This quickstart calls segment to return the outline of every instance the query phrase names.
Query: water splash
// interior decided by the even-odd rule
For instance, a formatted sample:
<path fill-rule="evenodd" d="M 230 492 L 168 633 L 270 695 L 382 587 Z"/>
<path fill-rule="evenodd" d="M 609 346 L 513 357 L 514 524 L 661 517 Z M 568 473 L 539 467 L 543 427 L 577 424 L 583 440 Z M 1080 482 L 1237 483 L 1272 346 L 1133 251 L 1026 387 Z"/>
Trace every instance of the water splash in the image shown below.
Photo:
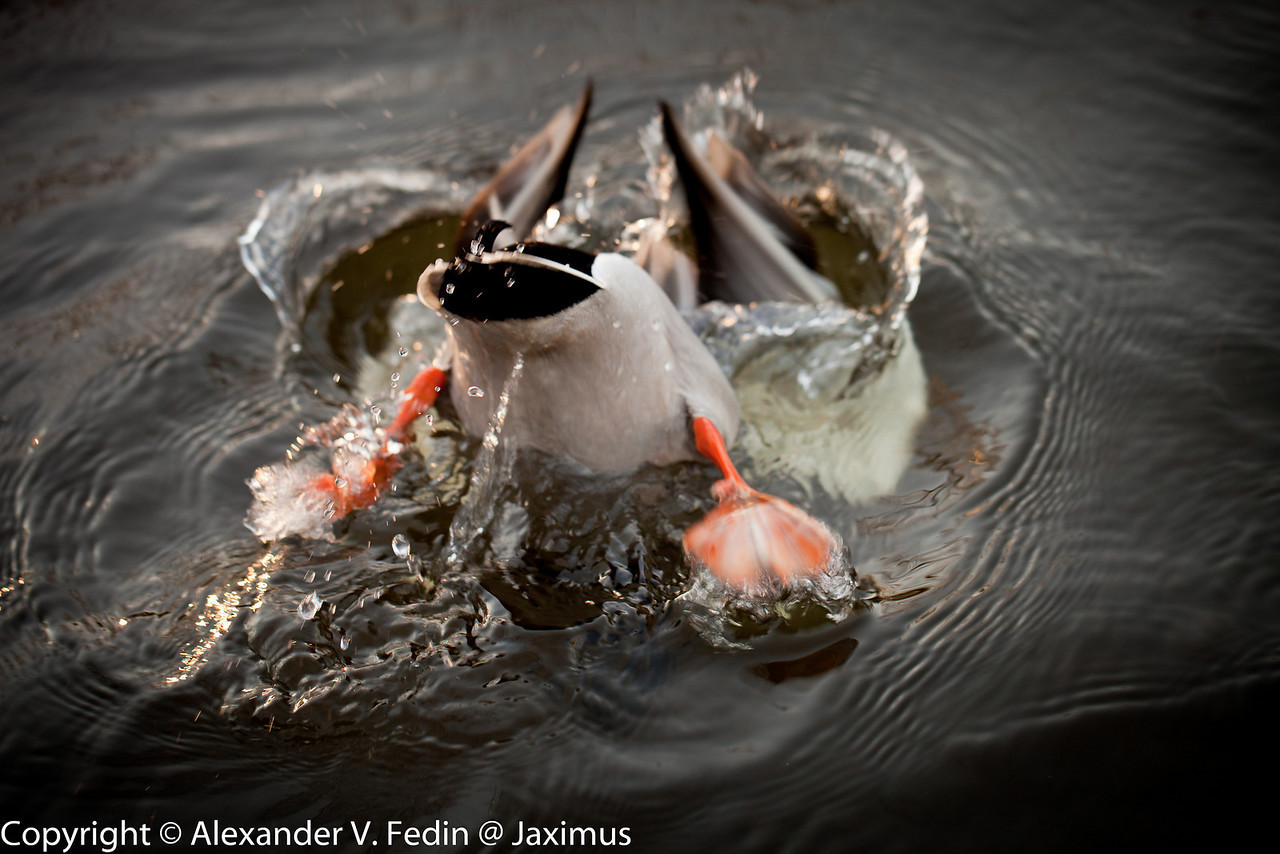
<path fill-rule="evenodd" d="M 311 486 L 316 479 L 330 477 L 338 489 L 360 478 L 369 461 L 380 455 L 384 446 L 392 453 L 398 452 L 399 445 L 386 442 L 385 432 L 379 425 L 380 407 L 372 403 L 362 410 L 348 404 L 330 421 L 323 425 L 307 427 L 290 447 L 288 461 L 258 468 L 247 482 L 254 497 L 244 524 L 265 544 L 296 535 L 312 539 L 334 541 L 332 526 L 336 519 L 336 509 L 331 496 Z M 307 454 L 314 449 L 319 449 L 319 454 Z"/>
<path fill-rule="evenodd" d="M 683 103 L 681 123 L 697 148 L 705 152 L 708 137 L 713 131 L 755 160 L 770 140 L 764 132 L 764 115 L 755 105 L 752 97 L 759 78 L 747 68 L 734 74 L 721 88 L 704 83 Z M 639 131 L 640 144 L 649 165 L 646 174 L 647 188 L 651 197 L 659 203 L 662 213 L 659 218 L 674 223 L 676 211 L 672 210 L 672 191 L 677 181 L 675 165 L 666 146 L 660 118 L 656 116 Z"/>
<path fill-rule="evenodd" d="M 756 76 L 745 70 L 720 87 L 702 86 L 683 106 L 683 124 L 695 143 L 713 130 L 745 154 L 764 180 L 804 215 L 824 218 L 835 232 L 854 222 L 871 236 L 875 257 L 856 260 L 883 271 L 883 298 L 859 309 L 791 305 L 705 306 L 686 315 L 734 384 L 746 418 L 734 453 L 752 477 L 849 505 L 892 489 L 910 454 L 912 432 L 924 409 L 924 374 L 904 315 L 919 282 L 919 265 L 928 225 L 923 209 L 923 188 L 901 145 L 883 132 L 805 121 L 788 121 L 783 132 L 769 127 L 753 101 Z M 280 313 L 286 343 L 296 341 L 310 293 L 331 267 L 333 258 L 425 208 L 459 211 L 477 187 L 445 182 L 439 174 L 368 171 L 304 177 L 272 192 L 241 241 L 242 258 Z M 537 237 L 593 250 L 633 251 L 645 229 L 672 229 L 679 218 L 671 203 L 674 172 L 655 120 L 640 131 L 641 159 L 633 149 L 579 158 L 595 165 L 583 190 L 568 195 L 534 230 Z M 517 505 L 501 499 L 510 482 L 512 459 L 499 438 L 524 363 L 518 362 L 504 388 L 476 459 L 470 460 L 445 407 L 443 434 L 417 443 L 432 474 L 431 495 L 454 512 L 439 558 L 452 568 L 466 564 L 483 545 L 491 552 L 529 523 L 506 518 Z M 388 322 L 397 338 L 380 353 L 363 355 L 353 385 L 359 395 L 384 395 L 392 374 L 412 375 L 411 350 L 397 339 L 413 340 L 414 355 L 446 339 L 446 323 L 408 297 L 392 306 Z M 304 520 L 282 521 L 258 507 L 283 474 L 258 472 L 251 527 L 269 534 L 332 537 L 324 507 L 302 508 Z M 842 590 L 860 602 L 859 587 L 846 567 L 811 590 L 785 592 L 777 601 L 805 610 L 815 602 L 838 601 Z M 762 619 L 764 605 L 727 604 Z M 696 573 L 689 597 L 698 601 L 705 584 Z M 863 451 L 831 457 L 832 445 Z M 325 186 L 319 199 L 310 192 L 316 182 Z M 647 174 L 636 171 L 647 160 Z"/>
<path fill-rule="evenodd" d="M 258 468 L 247 482 L 254 497 L 244 524 L 263 542 L 270 543 L 295 535 L 311 539 L 333 541 L 332 525 L 334 513 L 334 501 L 309 487 L 314 480 L 327 474 L 326 470 L 309 460 L 305 462 L 275 464 Z"/>
<path fill-rule="evenodd" d="M 857 227 L 865 231 L 878 251 L 876 264 L 888 283 L 887 293 L 867 310 L 865 316 L 870 331 L 885 352 L 894 353 L 898 334 L 919 285 L 920 265 L 928 231 L 928 218 L 924 208 L 924 188 L 904 146 L 885 131 L 809 122 L 788 122 L 792 136 L 778 135 L 766 126 L 763 114 L 751 99 L 758 78 L 746 68 L 717 89 L 705 84 L 683 104 L 682 123 L 694 146 L 705 152 L 708 136 L 713 132 L 744 154 L 752 166 L 779 197 L 791 203 L 803 217 L 830 220 L 837 228 Z M 664 143 L 660 117 L 655 117 L 639 131 L 639 141 L 648 163 L 646 178 L 648 195 L 659 204 L 657 216 L 640 210 L 625 224 L 619 244 L 624 251 L 635 251 L 655 228 L 672 230 L 681 219 L 682 201 L 671 199 L 677 171 Z"/>
<path fill-rule="evenodd" d="M 744 649 L 750 647 L 752 639 L 766 634 L 775 625 L 785 625 L 790 630 L 809 629 L 841 622 L 858 612 L 866 610 L 878 595 L 874 586 L 862 584 L 841 549 L 830 554 L 825 570 L 813 576 L 794 580 L 785 585 L 776 581 L 748 590 L 740 590 L 727 586 L 708 570 L 695 571 L 688 589 L 673 601 L 673 607 L 687 614 L 691 624 L 706 641 L 718 647 Z"/>
<path fill-rule="evenodd" d="M 512 398 L 518 387 L 524 368 L 524 356 L 517 353 L 510 375 L 504 384 L 498 403 L 481 443 L 481 451 L 474 462 L 470 482 L 450 529 L 449 541 L 445 548 L 446 564 L 452 567 L 461 567 L 472 553 L 477 542 L 495 516 L 501 491 L 510 483 L 515 451 L 500 441 Z"/>
<path fill-rule="evenodd" d="M 709 303 L 688 317 L 691 325 L 731 380 L 744 415 L 736 445 L 754 476 L 783 477 L 800 484 L 812 484 L 851 505 L 893 490 L 912 457 L 913 436 L 927 409 L 926 375 L 909 327 L 903 326 L 896 338 L 896 352 L 885 350 L 877 336 L 877 321 L 863 312 L 829 304 L 765 303 L 748 306 Z M 832 446 L 845 450 L 833 456 Z"/>
<path fill-rule="evenodd" d="M 322 606 L 322 601 L 316 592 L 312 590 L 299 604 L 297 610 L 299 616 L 304 620 L 311 620 L 316 616 Z"/>
<path fill-rule="evenodd" d="M 242 263 L 271 301 L 281 322 L 284 349 L 295 352 L 300 348 L 302 323 L 311 294 L 340 255 L 366 241 L 368 235 L 388 232 L 425 209 L 461 210 L 476 187 L 463 187 L 439 172 L 376 168 L 332 172 L 312 172 L 279 185 L 265 194 L 255 218 L 238 238 Z M 319 196 L 312 191 L 318 185 L 325 189 Z"/>

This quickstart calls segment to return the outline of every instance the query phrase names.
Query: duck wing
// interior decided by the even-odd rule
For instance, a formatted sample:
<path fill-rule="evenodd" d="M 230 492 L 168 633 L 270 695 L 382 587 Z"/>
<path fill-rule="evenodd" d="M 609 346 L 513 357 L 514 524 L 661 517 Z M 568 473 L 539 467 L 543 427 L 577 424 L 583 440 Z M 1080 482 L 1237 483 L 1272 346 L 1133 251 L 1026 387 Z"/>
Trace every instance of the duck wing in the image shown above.
<path fill-rule="evenodd" d="M 462 256 L 468 252 L 472 238 L 483 225 L 494 219 L 510 223 L 515 232 L 515 241 L 523 240 L 549 208 L 563 197 L 573 157 L 584 130 L 593 94 L 593 86 L 589 81 L 576 103 L 563 106 L 540 131 L 521 148 L 477 195 L 463 213 L 455 246 L 455 255 Z"/>
<path fill-rule="evenodd" d="M 741 303 L 770 300 L 820 302 L 836 299 L 834 287 L 811 268 L 816 258 L 814 243 L 804 226 L 773 196 L 742 155 L 714 134 L 705 157 L 694 147 L 680 127 L 669 104 L 661 103 L 663 134 L 671 151 L 686 195 L 698 256 L 700 296 L 705 300 L 717 299 Z"/>

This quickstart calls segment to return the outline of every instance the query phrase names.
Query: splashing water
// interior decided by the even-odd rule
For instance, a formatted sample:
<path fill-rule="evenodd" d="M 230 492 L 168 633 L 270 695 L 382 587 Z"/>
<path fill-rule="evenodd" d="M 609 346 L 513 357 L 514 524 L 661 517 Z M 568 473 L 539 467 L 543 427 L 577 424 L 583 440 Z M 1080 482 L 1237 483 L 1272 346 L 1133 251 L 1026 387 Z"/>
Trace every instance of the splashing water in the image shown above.
<path fill-rule="evenodd" d="M 866 610 L 877 597 L 877 591 L 872 587 L 861 584 L 841 550 L 833 550 L 823 571 L 813 576 L 794 580 L 785 586 L 772 580 L 746 590 L 738 590 L 725 585 L 708 570 L 695 573 L 689 588 L 675 599 L 674 605 L 687 613 L 693 626 L 708 642 L 724 648 L 749 648 L 751 639 L 764 634 L 774 625 L 782 623 L 792 628 L 810 628 L 842 621 L 858 611 Z"/>
<path fill-rule="evenodd" d="M 316 592 L 312 591 L 298 605 L 298 613 L 301 618 L 305 620 L 310 620 L 314 618 L 319 611 L 322 604 L 322 601 Z"/>
<path fill-rule="evenodd" d="M 294 535 L 315 539 L 333 541 L 332 525 L 335 505 L 329 497 L 308 488 L 315 479 L 326 474 L 326 470 L 310 461 L 302 463 L 270 465 L 257 469 L 248 483 L 253 495 L 253 500 L 245 524 L 262 542 L 272 542 Z"/>
<path fill-rule="evenodd" d="M 926 412 L 926 376 L 909 326 L 904 326 L 895 340 L 897 352 L 886 352 L 878 341 L 875 323 L 858 311 L 835 306 L 775 303 L 747 306 L 710 303 L 689 316 L 690 323 L 732 382 L 744 415 L 737 443 L 753 472 L 813 484 L 851 504 L 892 491 L 911 457 L 914 431 Z M 844 449 L 841 454 L 831 454 L 833 446 Z"/>
<path fill-rule="evenodd" d="M 478 539 L 492 520 L 502 491 L 511 480 L 514 450 L 508 448 L 500 441 L 512 398 L 517 388 L 524 369 L 524 355 L 517 352 L 510 375 L 505 383 L 496 408 L 481 443 L 481 452 L 475 461 L 468 489 L 451 526 L 449 540 L 445 550 L 447 565 L 459 568 L 471 552 Z"/>
<path fill-rule="evenodd" d="M 266 194 L 255 218 L 238 239 L 242 263 L 274 305 L 282 327 L 282 343 L 287 351 L 297 353 L 301 348 L 301 328 L 309 298 L 339 257 L 367 239 L 368 230 L 384 233 L 410 219 L 425 206 L 443 210 L 461 210 L 468 198 L 455 182 L 437 172 L 377 168 L 335 172 L 312 172 L 277 186 Z M 325 187 L 320 197 L 313 194 L 312 188 L 318 185 Z"/>
<path fill-rule="evenodd" d="M 734 306 L 712 304 L 687 310 L 686 317 L 733 383 L 745 416 L 734 458 L 769 491 L 781 485 L 806 502 L 837 500 L 837 518 L 850 519 L 842 508 L 893 490 L 912 453 L 912 434 L 925 409 L 925 379 L 905 312 L 915 293 L 927 227 L 921 185 L 900 144 L 879 131 L 787 123 L 795 137 L 772 137 L 751 98 L 757 78 L 745 71 L 720 88 L 703 86 L 683 105 L 683 124 L 697 145 L 713 130 L 746 155 L 763 178 L 805 218 L 828 223 L 835 232 L 863 228 L 870 242 L 841 260 L 883 277 L 883 285 L 855 307 L 769 304 Z M 286 343 L 299 341 L 303 308 L 340 246 L 316 244 L 298 228 L 340 234 L 344 216 L 358 204 L 392 225 L 427 210 L 457 210 L 479 188 L 420 174 L 395 178 L 374 171 L 309 177 L 271 192 L 241 246 L 245 262 L 281 312 Z M 640 183 L 631 167 L 598 169 L 535 227 L 535 237 L 582 248 L 633 252 L 647 229 L 673 229 L 680 213 L 672 201 L 675 173 L 655 119 L 639 131 L 643 158 L 615 156 L 604 160 L 648 164 Z M 448 568 L 467 566 L 488 543 L 487 562 L 506 565 L 499 553 L 519 556 L 531 523 L 521 503 L 501 500 L 512 479 L 514 454 L 504 448 L 500 435 L 524 364 L 518 359 L 473 461 L 455 459 L 467 446 L 419 436 L 418 449 L 434 464 L 470 472 L 448 499 L 455 511 L 439 556 Z M 874 599 L 873 587 L 860 584 L 843 555 L 835 555 L 825 574 L 788 589 L 733 593 L 696 566 L 679 603 L 700 615 L 694 621 L 709 638 L 740 636 L 781 620 L 795 622 L 810 607 L 830 620 L 841 619 Z M 392 305 L 386 322 L 412 349 L 395 340 L 376 353 L 361 354 L 354 384 L 357 395 L 376 398 L 398 384 L 388 377 L 414 375 L 413 353 L 440 347 L 447 337 L 444 321 L 408 296 Z M 331 508 L 318 499 L 286 507 L 279 498 L 318 471 L 304 459 L 290 467 L 269 467 L 255 472 L 249 526 L 265 541 L 292 534 L 331 540 Z M 341 455 L 357 461 L 376 444 L 376 425 L 368 439 L 341 437 L 333 443 L 339 476 L 345 470 Z M 567 542 L 588 542 L 598 531 L 565 529 Z M 647 552 L 646 531 L 634 531 L 635 548 Z M 347 246 L 369 243 L 369 229 Z M 318 199 L 309 190 L 318 181 L 326 188 Z"/>
<path fill-rule="evenodd" d="M 359 477 L 366 463 L 378 456 L 385 442 L 385 433 L 378 425 L 380 407 L 372 404 L 362 411 L 349 404 L 327 424 L 310 428 L 291 445 L 289 462 L 260 467 L 248 481 L 253 497 L 245 524 L 265 544 L 294 535 L 333 542 L 332 524 L 336 521 L 336 510 L 332 497 L 310 487 L 317 478 L 332 477 L 334 485 L 340 488 Z M 327 465 L 321 466 L 312 455 L 298 457 L 310 448 L 320 448 Z M 399 446 L 390 442 L 387 446 L 394 454 Z"/>

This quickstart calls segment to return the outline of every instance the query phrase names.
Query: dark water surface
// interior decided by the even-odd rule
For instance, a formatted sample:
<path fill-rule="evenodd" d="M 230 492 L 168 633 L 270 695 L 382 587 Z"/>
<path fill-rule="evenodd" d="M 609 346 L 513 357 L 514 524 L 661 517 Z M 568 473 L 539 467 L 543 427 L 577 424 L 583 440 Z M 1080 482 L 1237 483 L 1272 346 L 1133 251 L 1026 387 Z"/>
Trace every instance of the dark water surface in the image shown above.
<path fill-rule="evenodd" d="M 0 105 L 0 388 L 0 820 L 47 825 L 177 822 L 187 834 L 203 819 L 247 827 L 447 822 L 469 830 L 469 851 L 484 820 L 530 825 L 628 828 L 633 850 L 781 851 L 1076 850 L 1085 845 L 1232 841 L 1264 821 L 1280 706 L 1280 430 L 1274 115 L 1280 16 L 1258 4 L 830 4 L 368 3 L 282 4 L 37 4 L 0 13 L 4 93 Z M 415 493 L 351 523 L 337 542 L 266 548 L 243 526 L 253 469 L 279 460 L 301 424 L 325 420 L 348 391 L 281 352 L 278 315 L 241 264 L 237 243 L 266 190 L 307 172 L 381 167 L 454 176 L 461 197 L 590 75 L 597 89 L 589 140 L 628 140 L 659 98 L 677 99 L 752 66 L 765 116 L 883 128 L 905 144 L 924 183 L 931 232 L 911 321 L 929 379 L 929 412 L 898 490 L 835 519 L 861 579 L 883 595 L 839 621 L 800 631 L 771 630 L 743 650 L 712 645 L 680 608 L 679 531 L 705 508 L 706 470 L 651 470 L 546 511 L 519 562 L 442 578 L 430 592 L 392 551 L 397 532 L 429 555 L 449 522 Z M 564 543 L 554 523 L 646 533 L 612 550 Z M 467 476 L 424 460 L 413 482 L 458 492 Z M 355 210 L 333 245 L 351 250 L 377 235 Z M 544 473 L 524 466 L 514 474 L 536 492 Z"/>

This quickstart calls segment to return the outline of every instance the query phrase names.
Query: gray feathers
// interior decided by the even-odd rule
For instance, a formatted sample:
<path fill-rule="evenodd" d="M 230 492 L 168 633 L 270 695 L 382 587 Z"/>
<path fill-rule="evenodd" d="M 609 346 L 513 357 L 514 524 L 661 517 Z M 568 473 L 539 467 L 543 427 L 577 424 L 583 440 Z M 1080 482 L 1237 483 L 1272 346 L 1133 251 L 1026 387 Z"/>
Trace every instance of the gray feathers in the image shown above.
<path fill-rule="evenodd" d="M 463 320 L 447 326 L 453 348 L 450 394 L 467 432 L 482 436 L 497 412 L 504 389 L 514 381 L 502 430 L 502 441 L 574 459 L 595 472 L 628 471 L 647 463 L 663 464 L 698 457 L 689 428 L 692 416 L 708 416 L 731 443 L 739 424 L 739 408 L 731 387 L 717 364 L 651 277 L 626 257 L 607 252 L 596 257 L 591 274 L 599 291 L 553 316 L 482 323 Z M 447 267 L 441 261 L 425 273 L 419 287 L 425 303 L 434 304 Z"/>

